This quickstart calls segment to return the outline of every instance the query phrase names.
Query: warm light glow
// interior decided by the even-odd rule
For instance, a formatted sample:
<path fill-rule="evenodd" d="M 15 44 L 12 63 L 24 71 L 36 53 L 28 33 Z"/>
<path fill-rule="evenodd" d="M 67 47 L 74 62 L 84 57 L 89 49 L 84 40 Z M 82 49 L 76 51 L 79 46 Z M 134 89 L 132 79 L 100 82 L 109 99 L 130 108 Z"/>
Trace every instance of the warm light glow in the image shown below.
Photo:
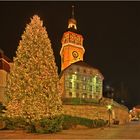
<path fill-rule="evenodd" d="M 61 44 L 62 42 L 62 46 L 60 51 L 61 59 L 62 60 L 64 61 L 61 61 L 61 71 L 63 70 L 73 63 L 77 62 L 78 61 L 83 60 L 83 56 L 85 52 L 85 50 L 83 46 L 83 39 L 82 35 L 72 32 L 68 31 L 64 33 L 62 39 Z M 77 53 L 77 57 L 74 57 L 73 52 L 76 52 Z"/>
<path fill-rule="evenodd" d="M 30 24 L 27 24 L 26 28 L 22 36 L 22 40 L 19 43 L 18 48 L 16 52 L 16 57 L 14 57 L 13 66 L 10 72 L 7 83 L 6 91 L 6 95 L 9 97 L 7 105 L 6 116 L 11 118 L 20 117 L 24 118 L 26 122 L 33 121 L 48 117 L 51 118 L 60 115 L 62 112 L 62 104 L 60 96 L 61 92 L 59 84 L 59 78 L 57 72 L 57 68 L 51 45 L 50 39 L 49 38 L 45 27 L 43 27 L 43 23 L 37 15 L 32 18 Z"/>
<path fill-rule="evenodd" d="M 107 105 L 107 109 L 110 110 L 112 109 L 112 105 Z"/>
<path fill-rule="evenodd" d="M 68 28 L 75 28 L 73 29 L 77 30 L 76 21 L 75 19 L 71 18 L 70 20 L 69 18 L 68 24 Z"/>

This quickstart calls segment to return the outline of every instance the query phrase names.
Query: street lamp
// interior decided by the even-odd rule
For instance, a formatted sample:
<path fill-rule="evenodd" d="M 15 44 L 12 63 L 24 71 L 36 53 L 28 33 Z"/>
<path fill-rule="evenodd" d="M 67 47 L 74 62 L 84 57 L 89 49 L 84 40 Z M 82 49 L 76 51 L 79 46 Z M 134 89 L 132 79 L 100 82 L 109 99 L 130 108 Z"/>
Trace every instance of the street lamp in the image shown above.
<path fill-rule="evenodd" d="M 110 126 L 110 118 L 112 111 L 112 105 L 107 105 L 107 109 L 109 116 L 109 128 Z"/>

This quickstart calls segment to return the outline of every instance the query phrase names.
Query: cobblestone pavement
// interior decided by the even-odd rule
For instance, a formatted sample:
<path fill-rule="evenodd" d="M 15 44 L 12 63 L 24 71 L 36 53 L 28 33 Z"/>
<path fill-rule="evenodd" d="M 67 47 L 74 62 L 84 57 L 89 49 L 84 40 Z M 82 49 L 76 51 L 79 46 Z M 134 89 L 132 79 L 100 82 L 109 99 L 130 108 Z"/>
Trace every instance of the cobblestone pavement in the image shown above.
<path fill-rule="evenodd" d="M 85 128 L 77 128 L 69 130 L 64 130 L 61 132 L 60 132 L 53 134 L 36 134 L 26 133 L 25 131 L 19 130 L 1 130 L 0 133 L 0 139 L 48 139 L 69 139 L 140 139 L 140 122 L 136 121 L 138 122 L 132 122 L 126 125 L 121 125 L 102 128 L 91 129 Z"/>

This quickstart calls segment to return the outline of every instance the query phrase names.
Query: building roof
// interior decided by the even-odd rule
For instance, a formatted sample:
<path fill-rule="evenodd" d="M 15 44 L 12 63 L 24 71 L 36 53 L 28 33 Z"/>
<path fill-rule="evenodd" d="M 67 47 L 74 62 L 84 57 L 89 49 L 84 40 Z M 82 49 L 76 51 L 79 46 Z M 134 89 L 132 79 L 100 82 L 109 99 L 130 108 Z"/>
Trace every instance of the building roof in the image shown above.
<path fill-rule="evenodd" d="M 13 61 L 6 56 L 4 54 L 1 50 L 0 52 L 0 59 L 2 59 L 2 58 L 8 62 L 12 62 Z"/>
<path fill-rule="evenodd" d="M 5 72 L 10 72 L 10 66 L 8 62 L 3 60 L 4 59 L 0 59 L 0 69 L 7 71 Z"/>
<path fill-rule="evenodd" d="M 103 78 L 103 76 L 98 69 L 91 66 L 83 61 L 79 60 L 81 61 L 78 61 L 74 63 L 73 63 L 66 68 L 62 71 L 61 72 L 59 75 L 60 79 L 61 77 L 66 70 L 70 68 L 70 67 L 74 65 L 78 65 L 84 67 L 96 70 L 102 75 Z"/>
<path fill-rule="evenodd" d="M 86 67 L 90 68 L 94 68 L 93 67 L 83 61 L 78 61 L 74 63 L 73 64 Z M 95 67 L 94 69 L 96 69 Z"/>

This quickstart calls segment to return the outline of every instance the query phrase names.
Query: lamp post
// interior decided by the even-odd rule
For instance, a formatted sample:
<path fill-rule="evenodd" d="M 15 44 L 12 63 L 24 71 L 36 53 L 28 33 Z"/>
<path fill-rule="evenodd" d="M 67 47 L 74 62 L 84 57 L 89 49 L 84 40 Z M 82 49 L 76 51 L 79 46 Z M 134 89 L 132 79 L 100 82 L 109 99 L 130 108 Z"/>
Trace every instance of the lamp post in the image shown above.
<path fill-rule="evenodd" d="M 107 109 L 109 116 L 109 128 L 110 126 L 110 120 L 112 109 L 112 105 L 107 105 Z"/>

